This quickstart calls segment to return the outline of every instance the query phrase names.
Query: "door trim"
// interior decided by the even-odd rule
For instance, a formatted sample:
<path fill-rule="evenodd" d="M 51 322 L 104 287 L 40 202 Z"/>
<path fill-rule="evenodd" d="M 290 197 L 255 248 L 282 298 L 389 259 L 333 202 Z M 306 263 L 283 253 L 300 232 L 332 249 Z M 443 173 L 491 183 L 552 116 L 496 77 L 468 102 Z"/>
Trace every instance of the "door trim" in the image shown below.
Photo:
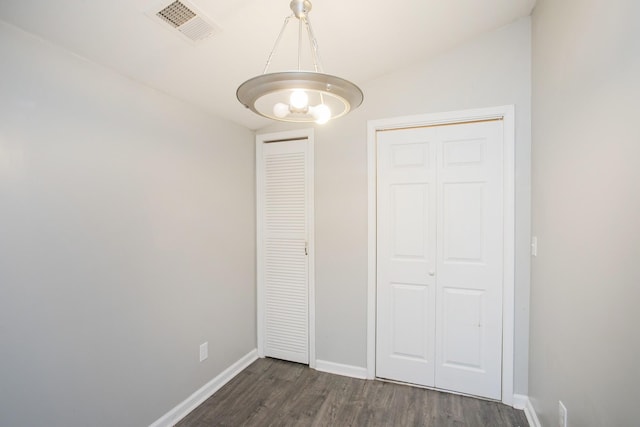
<path fill-rule="evenodd" d="M 263 232 L 261 219 L 264 215 L 264 208 L 259 197 L 258 190 L 261 185 L 260 178 L 263 172 L 262 158 L 263 152 L 262 148 L 264 143 L 292 140 L 301 140 L 306 139 L 309 147 L 306 166 L 310 177 L 306 190 L 309 198 L 308 210 L 308 280 L 309 292 L 308 309 L 309 367 L 316 368 L 315 311 L 315 275 L 314 190 L 314 128 L 296 130 L 272 133 L 256 134 L 256 145 L 256 275 L 257 297 L 256 317 L 257 325 L 257 349 L 259 358 L 265 357 L 264 346 L 264 284 L 262 255 Z"/>
<path fill-rule="evenodd" d="M 502 311 L 503 325 L 502 348 L 502 403 L 512 406 L 513 402 L 514 351 L 515 267 L 515 109 L 513 105 L 439 113 L 406 116 L 368 121 L 367 144 L 368 168 L 368 261 L 367 302 L 367 378 L 374 379 L 376 362 L 376 323 L 377 229 L 377 190 L 376 186 L 377 168 L 376 132 L 385 130 L 460 123 L 496 119 L 503 119 L 503 152 L 504 202 L 503 211 L 504 215 L 503 302 Z"/>

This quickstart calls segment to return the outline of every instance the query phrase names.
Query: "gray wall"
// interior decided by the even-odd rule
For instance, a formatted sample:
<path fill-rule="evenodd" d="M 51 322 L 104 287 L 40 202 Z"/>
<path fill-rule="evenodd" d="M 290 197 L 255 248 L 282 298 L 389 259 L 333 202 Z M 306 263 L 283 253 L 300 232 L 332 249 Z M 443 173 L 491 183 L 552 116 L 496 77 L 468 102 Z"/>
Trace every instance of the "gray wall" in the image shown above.
<path fill-rule="evenodd" d="M 367 313 L 367 120 L 398 116 L 516 104 L 516 261 L 515 392 L 526 394 L 527 388 L 530 202 L 530 18 L 524 18 L 460 46 L 433 59 L 382 77 L 362 87 L 366 97 L 363 106 L 343 118 L 315 127 L 315 180 L 317 339 L 317 359 L 362 367 L 366 367 Z M 291 128 L 291 124 L 276 124 L 260 131 L 265 132 Z"/>
<path fill-rule="evenodd" d="M 141 426 L 150 424 L 255 347 L 255 236 L 254 143 L 251 131 L 209 116 L 0 22 L 0 282 L 0 426 Z M 199 364 L 198 347 L 203 341 L 209 341 L 209 359 Z"/>
<path fill-rule="evenodd" d="M 539 238 L 539 255 L 532 260 L 529 394 L 543 426 L 557 426 L 558 399 L 567 406 L 569 426 L 597 426 L 618 427 L 638 425 L 638 407 L 640 392 L 640 309 L 640 167 L 640 129 L 638 122 L 640 91 L 640 3 L 636 0 L 539 0 L 533 15 L 533 197 L 533 234 Z"/>

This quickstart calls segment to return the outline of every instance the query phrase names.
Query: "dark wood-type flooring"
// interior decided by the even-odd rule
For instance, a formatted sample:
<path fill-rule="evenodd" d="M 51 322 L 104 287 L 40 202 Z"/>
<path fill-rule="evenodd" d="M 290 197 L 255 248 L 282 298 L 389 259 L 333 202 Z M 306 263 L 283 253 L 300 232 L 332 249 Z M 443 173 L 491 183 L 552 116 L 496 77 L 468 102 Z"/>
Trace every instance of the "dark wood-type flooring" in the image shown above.
<path fill-rule="evenodd" d="M 463 396 L 380 381 L 362 380 L 315 371 L 303 365 L 268 358 L 258 360 L 243 371 L 176 425 L 182 427 L 219 426 L 428 426 L 439 427 L 456 426 L 479 427 L 490 426 L 529 427 L 524 412 L 502 404 Z"/>

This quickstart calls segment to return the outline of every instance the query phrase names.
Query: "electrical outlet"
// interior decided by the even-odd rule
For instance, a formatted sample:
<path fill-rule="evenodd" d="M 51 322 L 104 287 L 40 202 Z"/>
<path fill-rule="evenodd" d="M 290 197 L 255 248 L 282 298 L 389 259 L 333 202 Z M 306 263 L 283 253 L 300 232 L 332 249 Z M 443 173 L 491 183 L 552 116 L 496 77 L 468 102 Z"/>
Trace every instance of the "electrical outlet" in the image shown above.
<path fill-rule="evenodd" d="M 200 348 L 199 354 L 200 362 L 201 362 L 208 358 L 208 342 L 206 342 L 202 344 L 201 343 Z"/>
<path fill-rule="evenodd" d="M 533 236 L 531 240 L 531 255 L 533 256 L 537 256 L 538 246 L 538 240 L 536 236 Z"/>
<path fill-rule="evenodd" d="M 562 402 L 563 401 L 559 401 L 559 410 L 558 415 L 559 413 L 558 423 L 558 427 L 566 427 L 568 426 L 567 421 L 567 410 L 565 406 Z"/>

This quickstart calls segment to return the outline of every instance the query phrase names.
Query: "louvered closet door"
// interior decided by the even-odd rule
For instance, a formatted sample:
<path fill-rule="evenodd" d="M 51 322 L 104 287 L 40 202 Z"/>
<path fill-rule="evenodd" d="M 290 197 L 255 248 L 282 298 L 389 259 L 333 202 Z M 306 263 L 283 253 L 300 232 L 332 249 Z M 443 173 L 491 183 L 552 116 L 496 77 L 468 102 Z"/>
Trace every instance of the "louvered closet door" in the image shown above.
<path fill-rule="evenodd" d="M 262 144 L 262 173 L 260 198 L 262 207 L 262 249 L 258 267 L 262 269 L 262 333 L 264 356 L 309 364 L 309 300 L 307 244 L 308 238 L 308 178 L 307 155 L 308 145 L 306 140 L 274 142 Z"/>

